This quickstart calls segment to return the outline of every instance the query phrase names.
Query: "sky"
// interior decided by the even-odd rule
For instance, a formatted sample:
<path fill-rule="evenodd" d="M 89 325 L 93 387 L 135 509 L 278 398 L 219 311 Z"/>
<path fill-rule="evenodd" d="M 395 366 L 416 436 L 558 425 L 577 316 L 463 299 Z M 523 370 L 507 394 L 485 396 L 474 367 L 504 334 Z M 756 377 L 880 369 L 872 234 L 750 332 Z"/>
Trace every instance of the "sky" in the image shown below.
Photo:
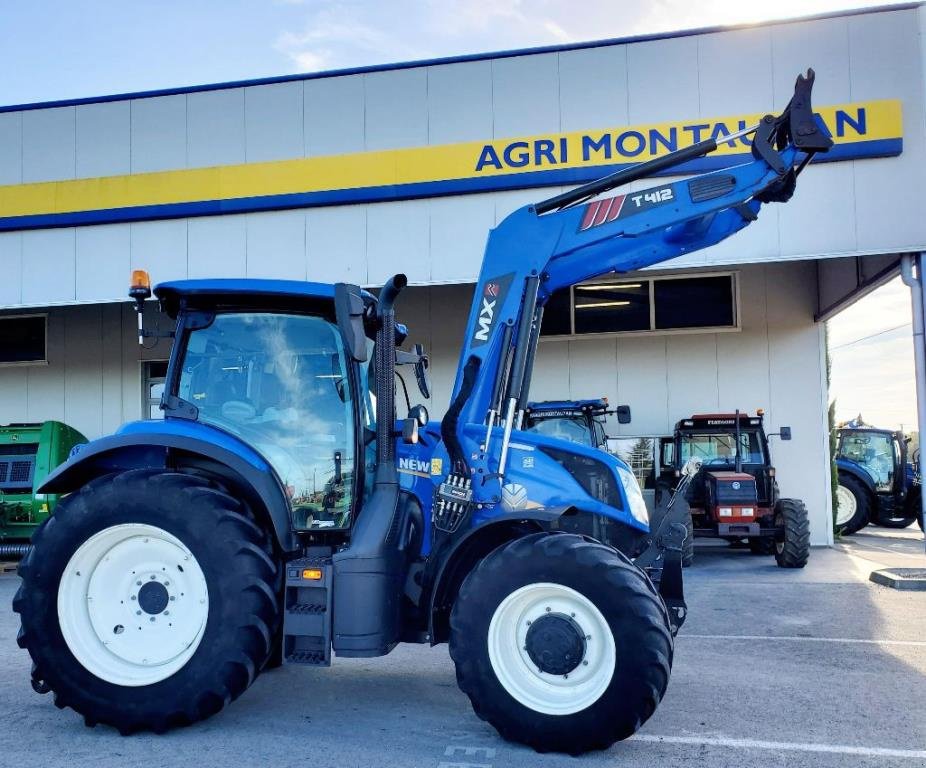
<path fill-rule="evenodd" d="M 6 105 L 260 77 L 443 56 L 749 22 L 882 4 L 860 0 L 777 0 L 761 3 L 720 0 L 419 0 L 103 0 L 0 0 L 0 105 Z"/>
<path fill-rule="evenodd" d="M 201 84 L 445 56 L 759 21 L 892 3 L 881 0 L 779 0 L 761 3 L 721 0 L 295 0 L 0 0 L 0 105 L 6 105 Z M 831 396 L 836 398 L 838 419 L 849 419 L 861 412 L 867 421 L 888 428 L 915 424 L 909 293 L 898 279 L 863 300 L 829 323 L 833 363 Z"/>
<path fill-rule="evenodd" d="M 832 363 L 830 397 L 836 400 L 836 421 L 850 420 L 861 414 L 867 423 L 886 428 L 902 429 L 907 432 L 916 430 L 916 415 L 910 291 L 898 277 L 837 315 L 829 324 L 829 343 Z"/>

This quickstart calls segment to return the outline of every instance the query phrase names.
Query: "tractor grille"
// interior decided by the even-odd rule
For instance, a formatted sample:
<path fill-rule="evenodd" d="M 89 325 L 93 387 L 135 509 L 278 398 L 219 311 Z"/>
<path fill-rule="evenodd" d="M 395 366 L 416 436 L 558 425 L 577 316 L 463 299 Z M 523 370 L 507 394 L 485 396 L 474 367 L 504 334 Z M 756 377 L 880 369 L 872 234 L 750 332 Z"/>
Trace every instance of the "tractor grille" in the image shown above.
<path fill-rule="evenodd" d="M 0 491 L 22 493 L 31 493 L 38 444 L 18 444 L 0 447 Z"/>

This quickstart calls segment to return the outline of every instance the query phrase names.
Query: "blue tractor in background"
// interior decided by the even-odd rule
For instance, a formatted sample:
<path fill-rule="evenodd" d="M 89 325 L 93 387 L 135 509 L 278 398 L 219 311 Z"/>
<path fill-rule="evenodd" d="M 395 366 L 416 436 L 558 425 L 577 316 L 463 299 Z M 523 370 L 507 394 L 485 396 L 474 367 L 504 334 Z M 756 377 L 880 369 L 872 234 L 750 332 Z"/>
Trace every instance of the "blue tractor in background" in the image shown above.
<path fill-rule="evenodd" d="M 921 488 L 918 453 L 908 460 L 908 445 L 910 441 L 902 432 L 874 428 L 867 426 L 848 426 L 837 430 L 836 462 L 838 474 L 836 528 L 844 534 L 853 534 L 870 523 L 892 528 L 905 528 L 918 520 L 923 525 L 920 506 Z"/>
<path fill-rule="evenodd" d="M 22 583 L 12 605 L 23 623 L 17 640 L 33 659 L 32 686 L 82 714 L 88 725 L 110 724 L 123 733 L 166 730 L 210 717 L 244 692 L 263 670 L 281 663 L 328 666 L 332 657 L 386 656 L 398 643 L 448 643 L 458 681 L 477 713 L 505 737 L 544 751 L 582 753 L 630 736 L 653 714 L 668 685 L 676 632 L 686 616 L 680 556 L 686 526 L 669 513 L 652 529 L 639 485 L 625 462 L 595 448 L 521 429 L 544 305 L 555 291 L 606 273 L 636 270 L 713 245 L 752 223 L 765 203 L 788 201 L 807 162 L 832 144 L 812 113 L 812 71 L 799 78 L 787 109 L 735 134 L 700 142 L 511 213 L 490 234 L 460 354 L 451 402 L 438 422 L 419 404 L 397 419 L 395 368 L 412 366 L 423 398 L 429 395 L 425 353 L 400 349 L 407 333 L 393 309 L 407 279 L 397 274 L 375 296 L 353 285 L 259 280 L 188 280 L 158 285 L 153 293 L 175 325 L 160 422 L 135 422 L 85 446 L 48 477 L 39 492 L 68 494 L 36 534 L 20 568 Z M 751 137 L 752 159 L 739 165 L 603 199 L 598 194 L 657 173 L 685 173 L 685 162 Z M 151 290 L 143 272 L 130 289 L 140 311 Z M 610 522 L 598 540 L 589 535 L 598 520 Z"/>
<path fill-rule="evenodd" d="M 608 451 L 608 436 L 605 430 L 606 417 L 616 413 L 619 423 L 624 424 L 630 423 L 631 417 L 630 407 L 626 405 L 610 408 L 607 398 L 594 398 L 596 399 L 541 401 L 528 403 L 524 413 L 522 426 L 523 430 L 558 438 Z"/>

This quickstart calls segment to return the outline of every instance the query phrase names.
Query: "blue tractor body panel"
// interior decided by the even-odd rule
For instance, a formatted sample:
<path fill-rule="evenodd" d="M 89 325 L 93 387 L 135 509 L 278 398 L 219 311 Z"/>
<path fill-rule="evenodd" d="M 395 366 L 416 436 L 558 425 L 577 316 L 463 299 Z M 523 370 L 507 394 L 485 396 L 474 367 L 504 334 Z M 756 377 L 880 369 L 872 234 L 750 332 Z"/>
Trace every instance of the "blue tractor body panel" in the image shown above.
<path fill-rule="evenodd" d="M 617 468 L 630 472 L 630 468 L 619 458 L 590 447 L 529 432 L 513 431 L 510 444 L 510 456 L 504 482 L 499 497 L 475 512 L 472 517 L 472 526 L 477 527 L 499 518 L 546 509 L 571 509 L 608 518 L 643 533 L 649 532 L 649 526 L 631 515 L 630 506 Z M 423 554 L 429 554 L 431 538 L 431 510 L 434 493 L 446 476 L 450 460 L 445 445 L 439 441 L 439 422 L 431 422 L 422 432 L 422 439 L 414 446 L 397 441 L 397 461 L 401 488 L 418 498 L 424 514 Z M 599 500 L 561 463 L 552 456 L 554 452 L 585 458 L 598 464 L 602 476 L 611 478 L 613 506 Z M 475 441 L 486 433 L 483 425 L 468 425 L 466 431 L 468 438 Z M 492 439 L 501 441 L 502 427 L 494 427 Z"/>

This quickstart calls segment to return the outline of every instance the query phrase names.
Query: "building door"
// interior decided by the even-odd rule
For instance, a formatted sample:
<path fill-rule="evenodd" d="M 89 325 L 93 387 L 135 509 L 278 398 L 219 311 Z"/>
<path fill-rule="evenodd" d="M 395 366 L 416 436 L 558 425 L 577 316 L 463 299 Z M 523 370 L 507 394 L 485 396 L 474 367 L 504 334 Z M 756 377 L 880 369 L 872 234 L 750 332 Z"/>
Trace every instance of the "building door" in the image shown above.
<path fill-rule="evenodd" d="M 167 361 L 148 361 L 143 364 L 143 378 L 142 411 L 144 419 L 163 419 L 163 413 L 159 408 L 166 381 L 167 367 Z"/>

